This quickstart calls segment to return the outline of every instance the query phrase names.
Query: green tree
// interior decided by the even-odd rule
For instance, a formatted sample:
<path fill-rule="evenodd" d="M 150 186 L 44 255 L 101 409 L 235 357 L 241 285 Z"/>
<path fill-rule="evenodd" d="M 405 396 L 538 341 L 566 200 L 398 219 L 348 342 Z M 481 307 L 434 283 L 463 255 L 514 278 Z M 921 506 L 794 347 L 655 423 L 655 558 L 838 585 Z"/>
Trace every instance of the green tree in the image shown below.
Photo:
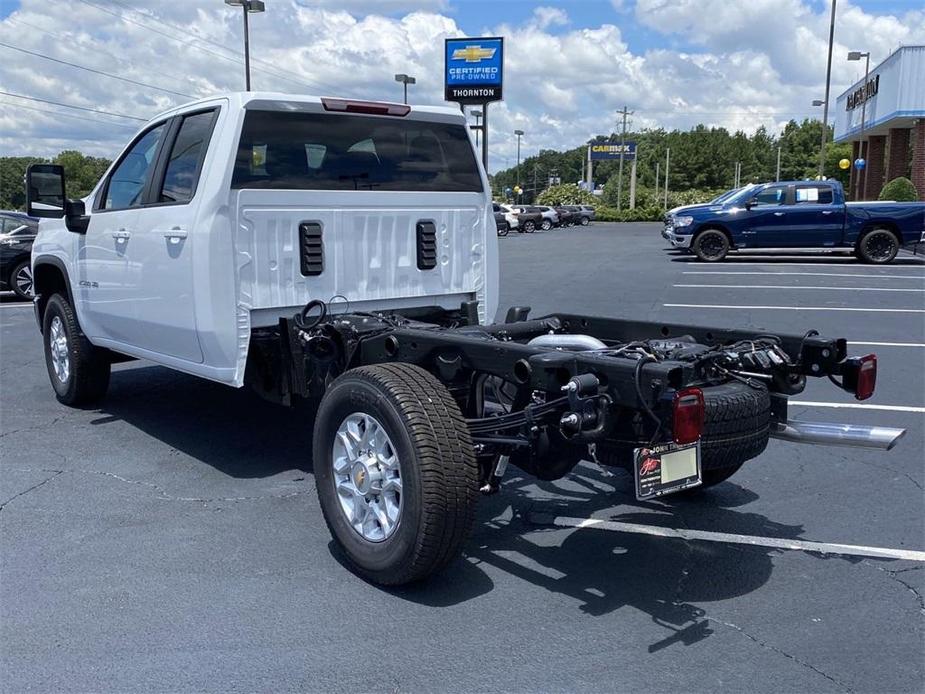
<path fill-rule="evenodd" d="M 1 157 L 0 162 L 0 209 L 11 210 L 24 210 L 26 202 L 24 180 L 27 167 L 33 163 L 44 163 L 48 160 L 35 157 Z"/>

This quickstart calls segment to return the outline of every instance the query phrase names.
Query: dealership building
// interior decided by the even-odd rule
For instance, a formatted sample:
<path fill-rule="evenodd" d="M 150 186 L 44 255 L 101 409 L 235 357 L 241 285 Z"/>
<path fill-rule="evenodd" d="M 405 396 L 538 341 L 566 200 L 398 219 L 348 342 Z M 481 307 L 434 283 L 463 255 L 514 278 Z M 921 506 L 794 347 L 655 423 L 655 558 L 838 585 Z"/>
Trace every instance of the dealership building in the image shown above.
<path fill-rule="evenodd" d="M 862 78 L 837 98 L 835 109 L 834 138 L 836 142 L 852 143 L 852 163 L 861 157 L 866 161 L 863 169 L 851 165 L 849 192 L 851 199 L 876 199 L 885 183 L 899 176 L 909 177 L 915 185 L 921 199 L 925 199 L 925 46 L 906 46 L 899 49 L 869 71 L 866 81 Z"/>

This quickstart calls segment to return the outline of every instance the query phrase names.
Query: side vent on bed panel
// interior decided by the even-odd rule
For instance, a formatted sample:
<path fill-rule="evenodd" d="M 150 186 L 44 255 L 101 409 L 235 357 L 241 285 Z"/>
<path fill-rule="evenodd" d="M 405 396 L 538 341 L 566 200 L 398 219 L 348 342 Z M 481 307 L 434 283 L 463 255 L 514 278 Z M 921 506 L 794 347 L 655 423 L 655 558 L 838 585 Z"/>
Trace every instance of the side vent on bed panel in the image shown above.
<path fill-rule="evenodd" d="M 416 227 L 417 241 L 417 267 L 421 270 L 426 270 L 433 269 L 437 265 L 436 234 L 436 229 L 434 223 L 430 222 L 418 222 Z"/>
<path fill-rule="evenodd" d="M 322 274 L 324 267 L 324 252 L 322 236 L 322 225 L 317 222 L 303 222 L 299 225 L 300 259 L 301 275 L 306 276 L 316 276 Z"/>

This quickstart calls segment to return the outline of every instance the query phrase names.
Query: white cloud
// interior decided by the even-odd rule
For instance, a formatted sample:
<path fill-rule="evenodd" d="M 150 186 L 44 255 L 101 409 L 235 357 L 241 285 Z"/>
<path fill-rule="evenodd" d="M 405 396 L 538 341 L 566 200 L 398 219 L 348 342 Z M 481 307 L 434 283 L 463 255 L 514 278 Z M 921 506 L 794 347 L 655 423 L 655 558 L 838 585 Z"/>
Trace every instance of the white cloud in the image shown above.
<path fill-rule="evenodd" d="M 625 105 L 634 110 L 633 127 L 688 127 L 699 122 L 751 131 L 762 124 L 774 129 L 789 118 L 819 113 L 808 104 L 823 94 L 828 20 L 824 5 L 806 0 L 750 0 L 749 4 L 714 0 L 636 0 L 636 20 L 666 35 L 664 48 L 632 52 L 620 28 L 612 23 L 580 28 L 558 7 L 539 7 L 525 24 L 484 27 L 486 32 L 507 37 L 505 102 L 489 105 L 491 169 L 513 164 L 516 144 L 513 129 L 524 129 L 523 153 L 577 146 L 591 136 L 615 130 L 615 111 Z M 251 16 L 252 74 L 255 89 L 398 100 L 402 90 L 392 77 L 401 71 L 418 78 L 410 92 L 413 103 L 443 104 L 443 38 L 464 35 L 443 0 L 357 0 L 273 1 L 265 14 Z M 161 0 L 47 2 L 43 0 L 23 0 L 22 7 L 0 23 L 0 41 L 140 82 L 199 97 L 243 87 L 241 17 L 218 1 L 164 4 Z M 0 47 L 3 61 L 0 90 L 145 118 L 186 98 L 116 80 Z M 0 150 L 5 154 L 52 154 L 67 147 L 97 155 L 113 156 L 139 123 L 0 96 Z M 873 15 L 843 1 L 839 10 L 832 90 L 836 93 L 855 79 L 859 64 L 843 60 L 847 49 L 870 50 L 876 62 L 899 43 L 925 42 L 925 12 L 911 11 L 899 16 Z M 682 51 L 666 49 L 677 41 L 687 48 Z"/>
<path fill-rule="evenodd" d="M 558 26 L 567 25 L 569 22 L 568 14 L 563 9 L 554 7 L 541 6 L 534 9 L 533 13 L 534 17 L 534 24 L 540 29 L 545 29 L 551 26 Z"/>

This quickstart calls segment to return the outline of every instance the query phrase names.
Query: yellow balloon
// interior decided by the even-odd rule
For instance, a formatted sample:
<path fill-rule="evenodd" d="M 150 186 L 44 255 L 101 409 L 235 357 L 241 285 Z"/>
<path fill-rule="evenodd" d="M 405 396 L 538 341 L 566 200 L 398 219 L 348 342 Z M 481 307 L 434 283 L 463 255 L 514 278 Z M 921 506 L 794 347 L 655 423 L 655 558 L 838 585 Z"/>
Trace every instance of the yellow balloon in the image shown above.
<path fill-rule="evenodd" d="M 842 170 L 846 170 L 850 168 L 850 164 L 851 164 L 850 160 L 846 158 L 844 158 L 839 161 L 839 166 Z"/>

